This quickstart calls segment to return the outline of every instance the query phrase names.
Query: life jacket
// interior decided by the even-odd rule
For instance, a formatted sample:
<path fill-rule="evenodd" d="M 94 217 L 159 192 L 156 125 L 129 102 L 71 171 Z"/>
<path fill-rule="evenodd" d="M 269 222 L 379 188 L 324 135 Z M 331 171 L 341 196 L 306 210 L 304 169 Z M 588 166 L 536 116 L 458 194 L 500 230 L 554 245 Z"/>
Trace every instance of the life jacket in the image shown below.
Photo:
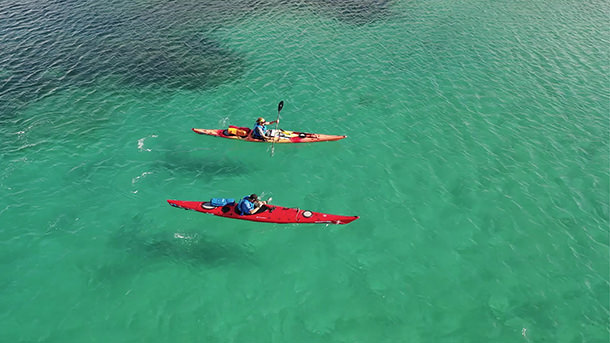
<path fill-rule="evenodd" d="M 253 137 L 258 139 L 262 139 L 265 137 L 263 137 L 258 134 L 258 128 L 260 127 L 264 135 L 266 135 L 267 131 L 267 129 L 265 125 L 261 125 L 258 123 L 257 122 L 253 129 Z"/>
<path fill-rule="evenodd" d="M 249 201 L 249 196 L 246 196 L 242 199 L 241 199 L 237 206 L 240 215 L 249 215 L 251 210 L 255 207 L 253 203 Z"/>

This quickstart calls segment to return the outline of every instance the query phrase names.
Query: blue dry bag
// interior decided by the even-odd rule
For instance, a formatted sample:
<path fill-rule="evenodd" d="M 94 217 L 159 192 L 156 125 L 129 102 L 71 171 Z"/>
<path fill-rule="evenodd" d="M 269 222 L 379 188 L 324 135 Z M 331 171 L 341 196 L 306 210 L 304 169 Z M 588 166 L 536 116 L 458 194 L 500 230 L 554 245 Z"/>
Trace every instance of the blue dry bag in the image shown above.
<path fill-rule="evenodd" d="M 235 200 L 231 198 L 213 198 L 210 200 L 210 204 L 213 206 L 217 206 L 217 207 L 235 203 Z"/>

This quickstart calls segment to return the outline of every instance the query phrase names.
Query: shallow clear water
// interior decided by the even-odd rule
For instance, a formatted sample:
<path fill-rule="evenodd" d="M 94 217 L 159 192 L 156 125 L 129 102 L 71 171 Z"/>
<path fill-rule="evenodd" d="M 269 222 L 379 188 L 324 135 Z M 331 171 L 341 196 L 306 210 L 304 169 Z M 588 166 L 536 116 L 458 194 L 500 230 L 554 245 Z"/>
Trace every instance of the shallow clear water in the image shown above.
<path fill-rule="evenodd" d="M 0 173 L 0 341 L 72 341 L 365 342 L 603 342 L 609 339 L 609 158 L 608 7 L 604 1 L 555 0 L 527 2 L 289 1 L 120 2 L 68 1 L 0 3 L 0 126 L 2 166 Z M 342 226 L 265 224 L 225 219 L 171 208 L 165 199 L 206 200 L 212 197 L 239 197 L 253 192 L 272 197 L 276 204 L 330 213 L 362 216 L 358 221 Z M 275 120 L 278 101 L 284 100 L 281 128 L 349 136 L 343 141 L 304 145 L 277 145 L 272 157 L 269 145 L 224 140 L 196 135 L 190 129 L 252 124 L 258 115 Z"/>

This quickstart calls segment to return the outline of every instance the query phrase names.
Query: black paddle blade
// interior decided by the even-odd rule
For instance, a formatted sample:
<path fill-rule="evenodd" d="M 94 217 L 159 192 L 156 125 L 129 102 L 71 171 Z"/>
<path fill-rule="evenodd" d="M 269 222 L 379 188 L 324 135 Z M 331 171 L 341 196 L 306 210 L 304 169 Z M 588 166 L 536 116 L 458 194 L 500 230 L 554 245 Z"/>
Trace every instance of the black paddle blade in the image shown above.
<path fill-rule="evenodd" d="M 283 104 L 283 101 L 280 101 L 278 105 L 278 113 L 282 110 L 283 106 L 284 102 Z"/>

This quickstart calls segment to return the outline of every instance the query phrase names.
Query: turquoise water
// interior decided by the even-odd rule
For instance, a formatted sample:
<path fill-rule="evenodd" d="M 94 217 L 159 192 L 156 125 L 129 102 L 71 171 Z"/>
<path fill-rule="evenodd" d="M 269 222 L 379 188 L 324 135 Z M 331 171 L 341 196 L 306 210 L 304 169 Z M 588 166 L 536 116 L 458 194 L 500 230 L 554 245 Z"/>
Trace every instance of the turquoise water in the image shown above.
<path fill-rule="evenodd" d="M 609 10 L 606 2 L 563 0 L 539 1 L 304 1 L 104 2 L 86 1 L 0 2 L 0 130 L 2 165 L 0 176 L 0 342 L 605 342 L 609 341 L 610 87 L 608 76 Z M 255 192 L 280 205 L 362 217 L 351 224 L 334 226 L 265 224 L 225 219 L 169 207 L 165 199 L 206 200 L 212 197 L 237 197 Z M 273 156 L 267 145 L 196 136 L 190 129 L 252 124 L 259 115 L 275 120 L 278 101 L 284 100 L 281 128 L 349 136 L 343 141 L 304 145 L 276 145 Z"/>

